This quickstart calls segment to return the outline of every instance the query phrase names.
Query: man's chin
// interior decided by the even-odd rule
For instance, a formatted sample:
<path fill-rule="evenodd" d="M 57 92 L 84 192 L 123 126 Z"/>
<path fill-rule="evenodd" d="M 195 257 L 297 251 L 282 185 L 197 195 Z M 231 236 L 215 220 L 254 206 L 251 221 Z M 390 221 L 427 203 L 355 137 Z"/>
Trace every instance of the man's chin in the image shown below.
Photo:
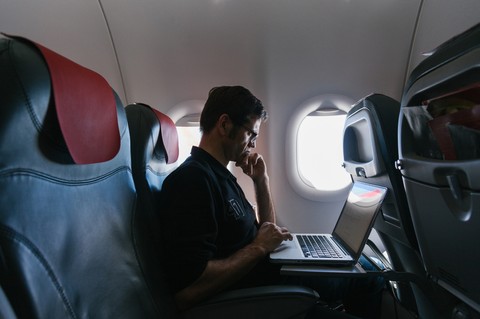
<path fill-rule="evenodd" d="M 240 156 L 239 155 L 235 161 L 234 161 L 236 166 L 240 166 L 240 163 L 242 163 L 244 159 L 250 155 L 250 151 L 244 151 Z"/>

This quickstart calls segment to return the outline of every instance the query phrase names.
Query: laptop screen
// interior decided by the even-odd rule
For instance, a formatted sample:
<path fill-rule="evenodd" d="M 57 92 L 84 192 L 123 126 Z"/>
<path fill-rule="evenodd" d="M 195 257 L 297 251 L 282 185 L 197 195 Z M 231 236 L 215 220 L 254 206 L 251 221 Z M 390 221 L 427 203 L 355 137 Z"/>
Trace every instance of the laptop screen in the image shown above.
<path fill-rule="evenodd" d="M 350 192 L 344 207 L 333 232 L 333 236 L 341 241 L 349 250 L 353 257 L 359 256 L 364 245 L 367 240 L 370 233 L 370 229 L 373 225 L 377 212 L 379 211 L 387 190 L 385 187 L 368 184 L 361 182 L 355 182 Z"/>

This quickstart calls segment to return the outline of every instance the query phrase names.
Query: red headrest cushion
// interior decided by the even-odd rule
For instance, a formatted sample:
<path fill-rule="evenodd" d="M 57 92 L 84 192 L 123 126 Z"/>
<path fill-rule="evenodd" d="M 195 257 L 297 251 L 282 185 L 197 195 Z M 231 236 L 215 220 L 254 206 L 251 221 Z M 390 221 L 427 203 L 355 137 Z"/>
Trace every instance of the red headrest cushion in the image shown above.
<path fill-rule="evenodd" d="M 20 38 L 34 44 L 41 52 L 47 64 L 50 74 L 54 101 L 60 128 L 68 149 L 75 163 L 80 164 L 87 164 L 107 161 L 112 159 L 118 152 L 120 148 L 120 137 L 117 119 L 116 103 L 113 91 L 107 82 L 101 75 L 78 64 L 64 57 L 41 45 L 26 39 Z"/>

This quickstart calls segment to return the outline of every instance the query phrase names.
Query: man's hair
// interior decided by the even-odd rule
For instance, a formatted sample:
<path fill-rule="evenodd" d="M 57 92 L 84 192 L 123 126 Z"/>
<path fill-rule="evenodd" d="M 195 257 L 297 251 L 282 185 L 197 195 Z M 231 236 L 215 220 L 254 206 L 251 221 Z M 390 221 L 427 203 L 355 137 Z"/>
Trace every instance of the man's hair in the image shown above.
<path fill-rule="evenodd" d="M 268 116 L 261 101 L 254 96 L 249 90 L 241 86 L 222 86 L 218 87 L 215 87 L 210 90 L 208 97 L 200 117 L 200 128 L 202 132 L 207 133 L 212 130 L 220 116 L 223 114 L 227 114 L 234 124 L 241 125 L 247 123 L 252 116 L 261 119 L 262 121 L 266 121 Z"/>

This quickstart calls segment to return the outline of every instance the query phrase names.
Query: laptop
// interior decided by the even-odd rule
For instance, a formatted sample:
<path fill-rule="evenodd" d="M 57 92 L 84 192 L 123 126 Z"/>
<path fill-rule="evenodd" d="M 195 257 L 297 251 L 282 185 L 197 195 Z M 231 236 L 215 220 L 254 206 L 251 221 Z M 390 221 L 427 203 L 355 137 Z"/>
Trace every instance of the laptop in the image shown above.
<path fill-rule="evenodd" d="M 270 259 L 271 263 L 293 264 L 341 265 L 345 266 L 355 264 L 360 257 L 382 203 L 386 195 L 387 188 L 380 186 L 373 185 L 362 182 L 354 182 L 332 234 L 306 234 L 292 233 L 293 241 L 285 241 L 274 251 L 270 255 Z"/>

